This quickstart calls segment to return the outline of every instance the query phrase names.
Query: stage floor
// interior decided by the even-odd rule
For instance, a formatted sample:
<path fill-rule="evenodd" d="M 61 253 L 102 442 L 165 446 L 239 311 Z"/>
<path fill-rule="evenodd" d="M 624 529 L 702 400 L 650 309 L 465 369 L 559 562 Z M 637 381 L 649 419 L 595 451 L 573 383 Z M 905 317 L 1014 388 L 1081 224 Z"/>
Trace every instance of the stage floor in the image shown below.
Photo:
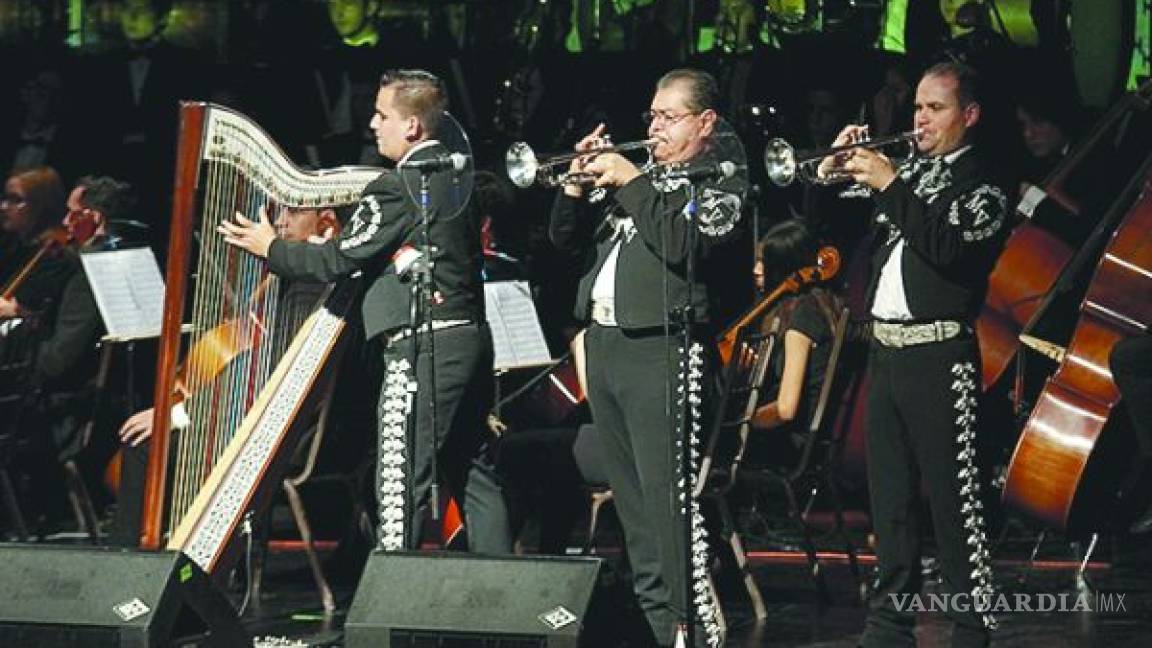
<path fill-rule="evenodd" d="M 1152 646 L 1152 548 L 1148 538 L 1127 537 L 1102 539 L 1083 579 L 1077 579 L 1077 551 L 1084 549 L 1054 537 L 1041 546 L 1037 562 L 1029 568 L 1030 537 L 1004 541 L 994 566 L 998 588 L 1013 601 L 1016 594 L 1026 594 L 1033 607 L 1038 606 L 1038 594 L 1066 595 L 1064 601 L 1075 601 L 1078 593 L 1089 595 L 1093 608 L 1106 599 L 1117 611 L 1021 611 L 997 614 L 1001 626 L 995 635 L 994 645 L 1024 648 L 1141 647 Z M 752 569 L 767 606 L 768 618 L 757 624 L 744 588 L 731 571 L 721 567 L 716 576 L 728 629 L 728 647 L 768 646 L 838 648 L 855 646 L 864 622 L 865 608 L 858 603 L 856 585 L 843 553 L 827 552 L 820 555 L 829 597 L 821 602 L 802 553 L 764 550 L 750 553 Z M 340 610 L 326 622 L 302 554 L 286 551 L 270 554 L 262 597 L 244 616 L 245 627 L 257 637 L 270 637 L 269 645 L 341 646 L 343 619 L 354 594 L 353 576 L 338 580 L 334 587 Z M 919 613 L 919 646 L 925 648 L 949 646 L 950 623 L 942 612 Z M 617 576 L 620 551 L 610 543 L 598 549 Z M 862 573 L 869 575 L 874 561 L 867 553 L 861 556 Z M 935 592 L 930 575 L 925 592 Z"/>

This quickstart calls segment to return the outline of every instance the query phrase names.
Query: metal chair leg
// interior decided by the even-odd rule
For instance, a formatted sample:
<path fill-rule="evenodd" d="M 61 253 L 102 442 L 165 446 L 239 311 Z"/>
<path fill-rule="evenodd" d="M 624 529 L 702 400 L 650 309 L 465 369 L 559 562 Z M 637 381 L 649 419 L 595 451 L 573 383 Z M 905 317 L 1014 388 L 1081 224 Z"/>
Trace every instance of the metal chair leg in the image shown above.
<path fill-rule="evenodd" d="M 583 555 L 592 555 L 594 548 L 594 540 L 599 518 L 599 514 L 603 505 L 612 500 L 612 490 L 604 490 L 606 491 L 594 492 L 591 495 L 590 522 L 589 522 L 588 533 L 583 551 Z"/>
<path fill-rule="evenodd" d="M 1087 567 L 1091 559 L 1098 544 L 1099 537 L 1099 533 L 1093 533 L 1090 540 L 1088 548 L 1085 552 L 1076 574 L 1077 584 L 1078 588 L 1090 591 L 1093 589 L 1092 585 L 1087 576 Z"/>
<path fill-rule="evenodd" d="M 320 594 L 325 615 L 330 615 L 335 612 L 336 607 L 331 589 L 325 576 L 317 553 L 315 549 L 314 538 L 299 494 L 295 486 L 289 478 L 283 481 L 283 488 L 288 498 L 295 522 L 299 531 L 314 579 Z"/>
<path fill-rule="evenodd" d="M 7 468 L 0 468 L 0 497 L 11 521 L 18 539 L 22 542 L 28 541 L 29 533 L 27 524 L 19 505 L 14 486 Z"/>
<path fill-rule="evenodd" d="M 767 618 L 766 607 L 761 593 L 748 565 L 747 555 L 743 547 L 732 516 L 726 502 L 721 498 L 716 498 L 716 505 L 720 515 L 723 528 L 728 537 L 728 541 L 743 583 L 751 601 L 756 619 L 761 622 Z"/>
<path fill-rule="evenodd" d="M 1026 584 L 1034 570 L 1037 556 L 1040 549 L 1047 536 L 1048 530 L 1043 528 L 1038 535 L 1033 545 L 1026 567 L 1017 579 L 1018 584 L 1022 585 Z"/>
<path fill-rule="evenodd" d="M 827 588 L 818 558 L 814 541 L 810 529 L 804 519 L 793 487 L 789 481 L 783 481 L 789 509 L 788 515 L 796 524 L 801 532 L 803 545 L 807 558 L 810 574 L 814 581 L 820 603 L 826 603 L 829 599 Z"/>
<path fill-rule="evenodd" d="M 101 544 L 102 538 L 98 518 L 82 476 L 74 460 L 64 461 L 63 466 L 70 502 L 80 530 L 88 535 L 91 544 L 96 545 Z"/>
<path fill-rule="evenodd" d="M 839 489 L 835 481 L 835 475 L 826 475 L 827 487 L 832 500 L 835 528 L 835 532 L 839 533 L 844 543 L 846 554 L 854 581 L 857 585 L 857 598 L 860 603 L 866 604 L 868 600 L 868 581 L 861 574 L 856 550 L 845 524 L 843 512 L 843 505 Z"/>

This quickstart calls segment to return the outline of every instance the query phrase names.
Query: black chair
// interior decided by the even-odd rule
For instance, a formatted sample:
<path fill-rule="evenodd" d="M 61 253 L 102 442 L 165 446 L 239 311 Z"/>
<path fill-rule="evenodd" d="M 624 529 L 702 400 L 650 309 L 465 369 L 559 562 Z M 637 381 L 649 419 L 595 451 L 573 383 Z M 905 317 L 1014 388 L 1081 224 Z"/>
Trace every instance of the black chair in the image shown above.
<path fill-rule="evenodd" d="M 721 389 L 708 445 L 703 456 L 697 480 L 696 496 L 712 503 L 720 518 L 721 534 L 730 546 L 741 579 L 751 601 L 756 619 L 763 621 L 768 616 L 760 591 L 748 567 L 747 556 L 726 499 L 728 494 L 736 484 L 737 475 L 744 456 L 753 415 L 758 403 L 773 351 L 778 339 L 775 333 L 763 336 L 749 334 L 746 328 L 737 339 L 732 356 L 721 377 Z"/>
<path fill-rule="evenodd" d="M 44 394 L 32 386 L 32 373 L 40 339 L 35 333 L 5 336 L 0 347 L 0 384 L 10 388 L 0 393 L 0 414 L 4 423 L 0 427 L 0 500 L 17 538 L 25 542 L 30 536 L 26 515 L 21 508 L 18 488 L 12 477 L 11 465 L 16 455 L 35 445 L 37 453 L 62 451 L 40 468 L 46 469 L 49 464 L 59 469 L 78 529 L 87 536 L 91 544 L 99 544 L 104 540 L 98 517 L 76 459 L 92 437 L 96 409 L 87 405 L 100 399 L 90 399 L 81 391 Z M 36 437 L 47 435 L 46 426 L 52 421 L 44 413 L 51 404 L 74 403 L 80 404 L 68 417 L 68 425 L 75 430 L 67 449 L 53 448 Z M 111 359 L 109 347 L 105 346 L 101 359 L 97 383 L 98 395 L 103 389 Z"/>
<path fill-rule="evenodd" d="M 280 483 L 290 508 L 295 526 L 301 540 L 325 615 L 330 616 L 336 612 L 335 599 L 316 548 L 316 540 L 301 493 L 301 488 L 313 488 L 321 485 L 335 484 L 350 503 L 351 514 L 348 522 L 353 528 L 348 531 L 370 537 L 373 532 L 370 516 L 361 497 L 375 462 L 375 455 L 369 451 L 352 465 L 336 465 L 318 468 L 318 458 L 324 445 L 340 441 L 329 437 L 333 422 L 332 411 L 339 372 L 343 363 L 343 356 L 320 389 L 323 390 L 315 416 L 315 424 L 302 437 L 294 450 L 292 464 L 295 468 Z M 254 560 L 253 573 L 253 600 L 260 602 L 268 538 L 267 531 L 271 523 L 272 507 L 269 508 L 260 549 Z"/>
<path fill-rule="evenodd" d="M 709 486 L 723 526 L 758 618 L 764 618 L 766 614 L 759 591 L 748 569 L 742 542 L 726 497 L 738 485 L 747 487 L 756 502 L 762 502 L 766 492 L 776 487 L 784 492 L 788 518 L 799 532 L 809 569 L 822 601 L 828 597 L 810 521 L 810 513 L 821 493 L 827 493 L 834 518 L 833 533 L 841 538 L 853 574 L 863 595 L 867 588 L 861 577 L 855 548 L 845 528 L 838 474 L 838 464 L 844 440 L 836 426 L 836 407 L 840 401 L 833 395 L 841 392 L 848 377 L 844 360 L 849 327 L 849 312 L 846 308 L 839 313 L 834 326 L 828 365 L 802 447 L 798 449 L 795 460 L 784 464 L 745 465 L 744 457 L 752 417 L 760 398 L 760 387 L 767 372 L 777 335 L 773 333 L 758 342 L 748 341 L 744 343 L 752 363 L 747 369 L 733 368 L 735 380 L 727 384 L 728 396 L 721 401 L 731 413 L 734 404 L 725 401 L 736 398 L 735 409 L 744 415 L 719 422 L 713 436 L 717 443 L 723 443 L 724 434 L 728 434 L 734 447 L 727 462 L 719 468 L 716 462 L 709 469 Z"/>

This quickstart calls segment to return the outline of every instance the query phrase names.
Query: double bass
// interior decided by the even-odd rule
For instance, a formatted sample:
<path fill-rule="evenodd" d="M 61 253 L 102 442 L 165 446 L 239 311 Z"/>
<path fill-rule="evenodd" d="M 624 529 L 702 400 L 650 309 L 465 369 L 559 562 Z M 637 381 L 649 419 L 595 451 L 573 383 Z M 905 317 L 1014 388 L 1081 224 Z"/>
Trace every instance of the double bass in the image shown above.
<path fill-rule="evenodd" d="M 1008 371 L 1016 357 L 1020 342 L 1019 335 L 1042 311 L 1054 284 L 1076 252 L 1077 240 L 1066 240 L 1041 223 L 1024 220 L 1013 229 L 989 277 L 988 290 L 975 326 L 981 354 L 984 392 L 992 389 Z M 1115 195 L 1135 171 L 1143 157 L 1140 138 L 1131 137 L 1132 115 L 1146 111 L 1152 98 L 1152 82 L 1148 82 L 1116 103 L 1041 183 L 1046 197 L 1063 212 L 1060 216 L 1072 230 L 1085 230 L 1084 221 L 1090 217 L 1085 202 L 1091 197 Z M 1106 170 L 1101 177 L 1085 177 L 1084 169 Z"/>
<path fill-rule="evenodd" d="M 1107 452 L 1107 446 L 1118 439 L 1108 437 L 1119 395 L 1108 365 L 1111 350 L 1119 340 L 1144 333 L 1152 324 L 1152 159 L 1148 157 L 1138 177 L 1143 190 L 1113 232 L 1095 270 L 1082 304 L 1075 330 L 1066 349 L 1056 348 L 1054 355 L 1061 360 L 1058 370 L 1047 380 L 1021 434 L 1007 472 L 1003 498 L 1004 504 L 1056 529 L 1077 531 L 1094 528 L 1099 521 L 1096 515 L 1110 509 L 1106 506 L 1096 506 L 1106 494 L 1115 491 L 1117 478 L 1126 467 L 1116 468 L 1116 459 Z M 1107 218 L 1099 234 L 1109 233 Z M 1087 245 L 1085 253 L 1092 253 L 1095 246 Z"/>

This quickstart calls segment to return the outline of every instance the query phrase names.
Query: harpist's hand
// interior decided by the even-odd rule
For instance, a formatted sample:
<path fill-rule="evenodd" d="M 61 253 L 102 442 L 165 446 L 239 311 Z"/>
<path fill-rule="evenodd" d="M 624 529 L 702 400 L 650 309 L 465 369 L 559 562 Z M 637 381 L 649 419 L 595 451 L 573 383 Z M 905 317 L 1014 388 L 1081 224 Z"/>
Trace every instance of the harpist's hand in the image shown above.
<path fill-rule="evenodd" d="M 19 306 L 17 301 L 15 298 L 7 299 L 0 297 L 0 319 L 7 319 L 17 317 L 19 312 Z"/>
<path fill-rule="evenodd" d="M 245 250 L 259 257 L 266 258 L 271 243 L 276 237 L 275 229 L 268 220 L 265 212 L 261 209 L 259 222 L 250 220 L 238 212 L 235 214 L 236 222 L 223 221 L 217 228 L 218 232 L 224 236 L 225 242 Z"/>
<path fill-rule="evenodd" d="M 127 419 L 119 430 L 118 434 L 122 442 L 133 447 L 137 446 L 148 439 L 152 434 L 154 409 L 150 408 L 136 413 Z"/>

